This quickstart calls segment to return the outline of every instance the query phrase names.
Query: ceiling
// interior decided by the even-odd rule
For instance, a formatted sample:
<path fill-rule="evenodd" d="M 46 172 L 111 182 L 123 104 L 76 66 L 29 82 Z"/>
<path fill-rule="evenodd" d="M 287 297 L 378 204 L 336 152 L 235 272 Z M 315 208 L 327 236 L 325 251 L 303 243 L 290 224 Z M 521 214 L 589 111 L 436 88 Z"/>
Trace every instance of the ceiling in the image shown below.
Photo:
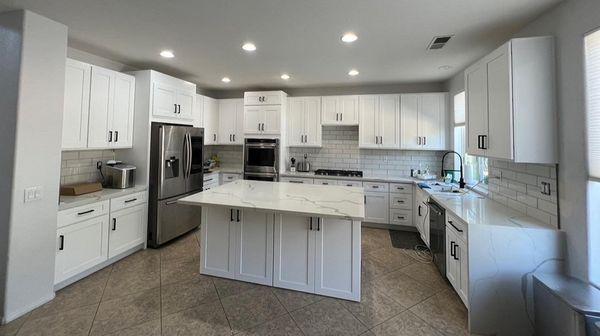
<path fill-rule="evenodd" d="M 175 75 L 209 89 L 276 87 L 341 86 L 345 85 L 432 82 L 446 80 L 472 62 L 500 44 L 521 27 L 561 0 L 346 0 L 34 0 L 0 0 L 0 9 L 26 8 L 69 26 L 69 46 L 142 69 L 151 68 Z M 430 51 L 425 49 L 435 35 L 455 35 L 443 50 Z M 356 33 L 359 39 L 349 46 L 340 41 L 341 34 L 348 31 Z M 246 41 L 253 41 L 258 49 L 252 53 L 242 52 L 241 45 Z M 163 60 L 158 54 L 164 49 L 172 49 L 177 57 Z M 361 73 L 354 78 L 346 75 L 351 68 L 357 68 Z M 279 76 L 285 72 L 293 77 L 285 83 Z M 220 82 L 223 76 L 231 77 L 231 82 L 227 84 Z M 445 65 L 451 66 L 451 70 L 440 70 Z"/>

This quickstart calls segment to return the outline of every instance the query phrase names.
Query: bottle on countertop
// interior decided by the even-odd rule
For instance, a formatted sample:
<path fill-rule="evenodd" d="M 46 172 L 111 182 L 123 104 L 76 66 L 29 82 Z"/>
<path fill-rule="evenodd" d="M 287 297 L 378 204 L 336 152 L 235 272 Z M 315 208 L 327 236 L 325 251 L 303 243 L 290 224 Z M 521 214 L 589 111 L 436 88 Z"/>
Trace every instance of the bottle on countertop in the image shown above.
<path fill-rule="evenodd" d="M 290 168 L 290 172 L 296 172 L 296 165 L 295 163 L 296 159 L 292 157 L 290 160 L 291 162 Z"/>

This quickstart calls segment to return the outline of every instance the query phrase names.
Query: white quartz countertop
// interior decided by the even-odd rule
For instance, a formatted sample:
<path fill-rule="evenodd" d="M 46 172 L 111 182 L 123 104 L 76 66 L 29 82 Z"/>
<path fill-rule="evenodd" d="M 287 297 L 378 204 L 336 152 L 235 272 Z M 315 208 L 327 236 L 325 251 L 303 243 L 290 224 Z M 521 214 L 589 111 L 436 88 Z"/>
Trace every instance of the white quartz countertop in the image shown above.
<path fill-rule="evenodd" d="M 202 192 L 180 199 L 179 203 L 191 205 L 202 205 L 225 206 L 237 208 L 244 208 L 312 216 L 332 217 L 359 220 L 364 220 L 364 193 L 363 188 L 338 186 L 329 186 L 257 181 L 243 180 L 238 180 L 231 183 L 225 184 L 207 191 Z"/>
<path fill-rule="evenodd" d="M 125 189 L 103 189 L 100 191 L 92 193 L 76 196 L 60 196 L 59 201 L 59 211 L 68 209 L 110 199 L 119 197 L 127 195 L 146 190 L 148 186 L 142 185 L 137 185 L 133 187 Z"/>
<path fill-rule="evenodd" d="M 325 179 L 348 180 L 375 182 L 407 183 L 424 182 L 414 178 L 405 176 L 374 175 L 367 174 L 362 177 L 335 176 L 319 175 L 315 175 L 314 170 L 309 172 L 285 172 L 280 174 L 281 177 L 304 178 Z"/>

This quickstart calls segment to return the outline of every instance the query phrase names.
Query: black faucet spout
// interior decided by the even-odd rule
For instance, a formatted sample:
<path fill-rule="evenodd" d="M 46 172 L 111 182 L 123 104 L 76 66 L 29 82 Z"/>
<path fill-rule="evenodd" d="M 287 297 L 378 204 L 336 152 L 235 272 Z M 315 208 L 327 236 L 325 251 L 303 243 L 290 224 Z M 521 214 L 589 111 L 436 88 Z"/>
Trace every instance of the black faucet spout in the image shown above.
<path fill-rule="evenodd" d="M 466 185 L 464 178 L 463 161 L 462 157 L 458 152 L 454 151 L 448 151 L 443 155 L 441 164 L 442 168 L 441 176 L 444 178 L 444 161 L 445 157 L 449 154 L 455 154 L 459 157 L 460 163 L 460 172 L 459 187 L 460 189 L 464 189 Z"/>

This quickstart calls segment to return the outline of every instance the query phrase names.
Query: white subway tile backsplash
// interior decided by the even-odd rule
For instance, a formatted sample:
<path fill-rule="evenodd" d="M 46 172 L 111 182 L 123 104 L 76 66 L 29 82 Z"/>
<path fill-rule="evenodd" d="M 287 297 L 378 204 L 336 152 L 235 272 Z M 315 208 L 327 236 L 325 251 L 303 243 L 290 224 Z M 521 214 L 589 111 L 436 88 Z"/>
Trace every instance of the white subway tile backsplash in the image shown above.
<path fill-rule="evenodd" d="M 115 158 L 115 154 L 113 150 L 90 150 L 88 151 L 65 151 L 61 153 L 61 185 L 88 182 L 96 182 L 101 180 L 100 175 L 96 168 L 96 162 L 99 161 L 105 162 Z"/>

